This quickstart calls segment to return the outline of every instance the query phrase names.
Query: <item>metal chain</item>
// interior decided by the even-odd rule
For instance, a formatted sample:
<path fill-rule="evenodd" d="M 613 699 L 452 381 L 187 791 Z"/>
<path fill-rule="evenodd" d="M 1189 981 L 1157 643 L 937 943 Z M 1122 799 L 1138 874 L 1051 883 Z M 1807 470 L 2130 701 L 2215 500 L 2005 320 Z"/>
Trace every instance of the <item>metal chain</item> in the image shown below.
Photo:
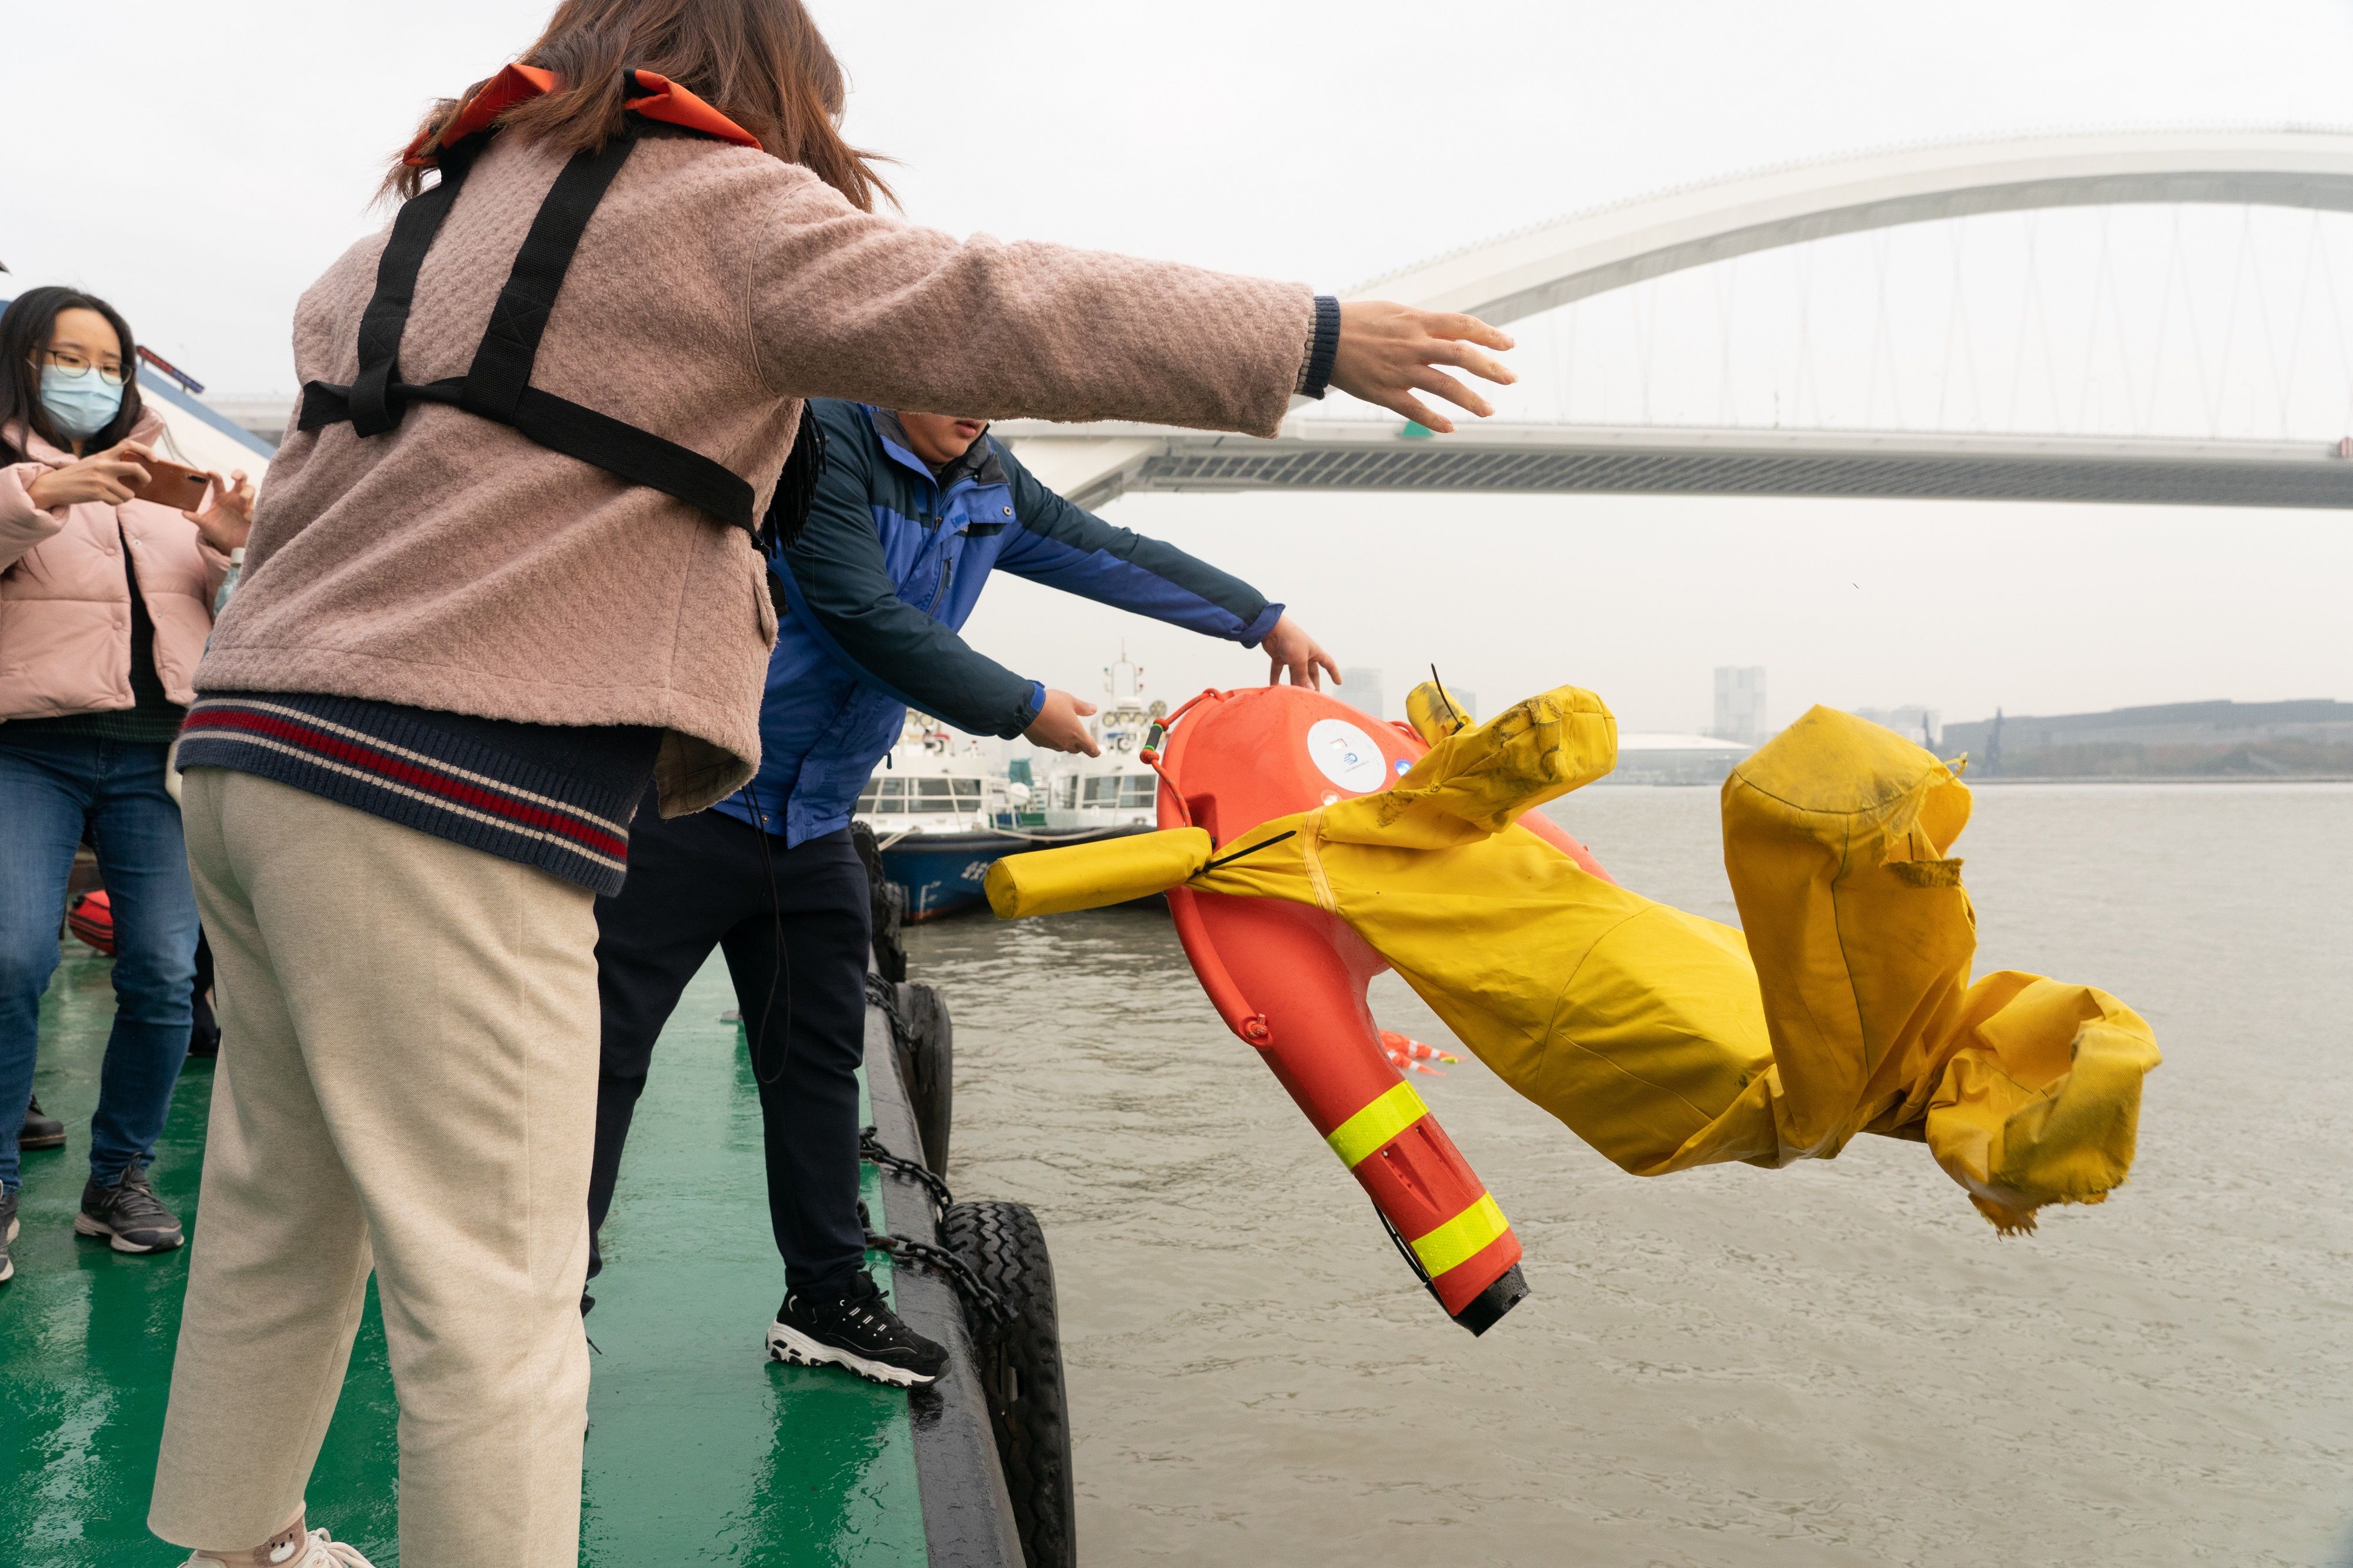
<path fill-rule="evenodd" d="M 870 1231 L 865 1239 L 868 1248 L 882 1250 L 895 1261 L 929 1268 L 944 1276 L 967 1304 L 980 1312 L 995 1328 L 1003 1329 L 1014 1321 L 1014 1311 L 1001 1293 L 984 1280 L 962 1258 L 944 1247 L 895 1234 L 879 1234 Z"/>
<path fill-rule="evenodd" d="M 946 1211 L 954 1203 L 952 1193 L 943 1179 L 920 1162 L 893 1153 L 880 1142 L 877 1128 L 871 1125 L 860 1129 L 860 1155 L 862 1160 L 911 1180 L 924 1188 L 932 1204 L 935 1224 L 944 1222 Z"/>
<path fill-rule="evenodd" d="M 868 1248 L 881 1249 L 895 1260 L 930 1268 L 946 1277 L 953 1288 L 996 1327 L 1002 1328 L 1013 1321 L 1014 1312 L 1000 1292 L 987 1283 L 962 1258 L 944 1247 L 896 1234 L 879 1234 L 869 1228 L 865 1239 Z M 915 1182 L 924 1189 L 933 1207 L 934 1226 L 943 1224 L 954 1199 L 945 1181 L 920 1163 L 892 1152 L 880 1142 L 877 1128 L 871 1126 L 860 1129 L 860 1152 L 861 1160 Z M 859 1214 L 871 1226 L 871 1217 L 861 1201 Z"/>
<path fill-rule="evenodd" d="M 984 1280 L 969 1264 L 949 1249 L 904 1236 L 873 1232 L 864 1203 L 860 1203 L 860 1218 L 869 1224 L 864 1244 L 871 1249 L 880 1249 L 898 1262 L 931 1269 L 944 1277 L 966 1304 L 1000 1330 L 1012 1324 L 1016 1313 L 1001 1293 Z M 955 1199 L 945 1181 L 921 1162 L 894 1153 L 880 1142 L 878 1128 L 871 1125 L 860 1129 L 860 1153 L 861 1160 L 910 1180 L 923 1189 L 931 1205 L 935 1226 L 943 1224 Z M 870 968 L 864 978 L 869 1000 L 887 1012 L 895 1037 L 901 1031 L 897 986 Z"/>

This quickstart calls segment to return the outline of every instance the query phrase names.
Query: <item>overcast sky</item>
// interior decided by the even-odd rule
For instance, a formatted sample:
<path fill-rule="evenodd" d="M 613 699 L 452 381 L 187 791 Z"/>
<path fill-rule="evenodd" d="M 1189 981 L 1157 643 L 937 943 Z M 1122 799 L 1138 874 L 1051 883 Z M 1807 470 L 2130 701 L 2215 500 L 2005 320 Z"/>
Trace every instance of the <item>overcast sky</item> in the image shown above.
<path fill-rule="evenodd" d="M 832 0 L 814 7 L 852 76 L 852 137 L 901 161 L 892 176 L 913 217 L 955 231 L 1063 240 L 1305 279 L 1330 290 L 1460 244 L 1601 202 L 1766 163 L 1908 141 L 2102 125 L 2353 123 L 2353 7 L 2323 3 L 1736 4 L 1482 3 L 946 4 Z M 2344 636 L 2353 521 L 2343 515 L 1968 504 L 1350 496 L 1130 497 L 1108 515 L 1198 551 L 1291 605 L 1346 663 L 1386 667 L 1393 696 L 1431 659 L 1485 705 L 1570 679 L 1602 691 L 1631 729 L 1704 727 L 1713 665 L 1766 665 L 1777 724 L 1816 700 L 1846 706 L 1925 701 L 1954 719 L 2202 698 L 2353 697 L 2353 639 Z M 222 393 L 289 392 L 288 322 L 294 297 L 345 245 L 384 220 L 368 197 L 424 101 L 488 74 L 531 39 L 546 0 L 410 0 L 406 5 L 0 1 L 16 105 L 0 163 L 0 291 L 69 281 L 112 298 L 145 340 Z M 967 635 L 1023 671 L 1088 695 L 1124 636 L 1158 696 L 1251 679 L 1252 657 L 1004 579 Z"/>

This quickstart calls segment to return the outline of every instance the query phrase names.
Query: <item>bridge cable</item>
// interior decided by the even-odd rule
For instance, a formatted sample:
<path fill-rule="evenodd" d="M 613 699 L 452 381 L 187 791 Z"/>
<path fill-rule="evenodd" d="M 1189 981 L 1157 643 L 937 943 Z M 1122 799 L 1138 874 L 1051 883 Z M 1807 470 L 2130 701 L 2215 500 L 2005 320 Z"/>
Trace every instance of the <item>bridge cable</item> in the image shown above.
<path fill-rule="evenodd" d="M 1737 424 L 1737 406 L 1733 389 L 1733 312 L 1736 300 L 1736 271 L 1742 258 L 1736 257 L 1719 264 L 1715 279 L 1715 299 L 1719 338 L 1719 356 L 1718 421 L 1727 426 Z"/>
<path fill-rule="evenodd" d="M 2265 363 L 2272 374 L 2272 388 L 2284 434 L 2286 406 L 2275 336 L 2273 331 L 2269 292 L 2261 260 L 2261 254 L 2255 244 L 2253 209 L 2251 205 L 2245 212 L 2244 235 L 2253 277 L 2253 300 L 2257 322 L 2261 329 Z M 2251 399 L 2250 415 L 2253 414 Z"/>
<path fill-rule="evenodd" d="M 2323 264 L 2322 272 L 2333 321 L 2336 327 L 2335 339 L 2339 351 L 2340 369 L 2346 379 L 2347 403 L 2344 416 L 2340 422 L 2340 431 L 2353 436 L 2353 354 L 2348 354 L 2345 334 L 2345 322 L 2337 294 L 2333 261 L 2329 254 L 2327 234 L 2324 229 L 2318 237 Z"/>
<path fill-rule="evenodd" d="M 1791 399 L 1793 420 L 1799 426 L 1805 427 L 1804 398 L 1810 382 L 1815 388 L 1815 426 L 1821 423 L 1818 376 L 1814 374 L 1811 352 L 1810 312 L 1812 291 L 1813 244 L 1810 242 L 1791 248 L 1799 297 L 1796 342 L 1797 366 Z"/>
<path fill-rule="evenodd" d="M 2168 247 L 2165 273 L 2161 281 L 2158 304 L 2158 318 L 2144 404 L 2147 416 L 2135 434 L 2147 435 L 2155 428 L 2158 413 L 2160 380 L 2171 316 L 2171 302 L 2175 281 L 2180 270 L 2180 237 L 2177 205 L 2171 228 L 2172 241 Z"/>
<path fill-rule="evenodd" d="M 2240 241 L 2233 253 L 2232 285 L 2220 359 L 2217 365 L 2215 387 L 2211 393 L 2209 412 L 2209 436 L 2218 438 L 2221 436 L 2221 411 L 2228 395 L 2228 374 L 2235 341 L 2240 304 L 2243 291 L 2248 249 L 2247 236 L 2242 225 Z"/>
<path fill-rule="evenodd" d="M 2295 314 L 2288 336 L 2288 354 L 2283 385 L 2287 393 L 2293 392 L 2311 292 L 2311 282 L 2316 254 L 2316 241 L 2320 226 L 2320 213 L 2316 209 L 2311 215 L 2299 276 Z M 2284 395 L 2281 406 L 2281 437 L 2285 439 L 2290 435 L 2287 405 Z"/>
<path fill-rule="evenodd" d="M 1875 314 L 1865 395 L 1864 422 L 1868 426 L 1874 418 L 1883 347 L 1887 363 L 1890 401 L 1893 413 L 1892 428 L 1905 429 L 1898 370 L 1888 309 L 1888 274 L 1894 236 L 1891 230 L 1881 229 L 1873 235 L 1875 268 Z"/>

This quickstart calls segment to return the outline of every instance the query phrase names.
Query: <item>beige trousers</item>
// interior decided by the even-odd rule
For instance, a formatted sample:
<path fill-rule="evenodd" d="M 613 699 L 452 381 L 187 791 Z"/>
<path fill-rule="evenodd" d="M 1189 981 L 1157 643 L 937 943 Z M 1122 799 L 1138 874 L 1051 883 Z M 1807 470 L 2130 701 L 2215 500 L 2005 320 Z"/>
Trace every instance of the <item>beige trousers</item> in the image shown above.
<path fill-rule="evenodd" d="M 573 1568 L 577 1562 L 582 1445 L 589 1371 L 580 1314 L 599 1045 L 593 897 L 585 889 L 250 774 L 201 768 L 185 777 L 185 833 L 202 916 L 213 947 L 224 1046 L 216 1072 L 189 1278 L 149 1527 L 180 1546 L 237 1550 L 263 1542 L 298 1510 L 342 1385 L 372 1267 L 376 1276 L 398 1405 L 400 1561 L 406 1568 Z M 335 1499 L 309 1499 L 314 1521 L 333 1527 Z"/>

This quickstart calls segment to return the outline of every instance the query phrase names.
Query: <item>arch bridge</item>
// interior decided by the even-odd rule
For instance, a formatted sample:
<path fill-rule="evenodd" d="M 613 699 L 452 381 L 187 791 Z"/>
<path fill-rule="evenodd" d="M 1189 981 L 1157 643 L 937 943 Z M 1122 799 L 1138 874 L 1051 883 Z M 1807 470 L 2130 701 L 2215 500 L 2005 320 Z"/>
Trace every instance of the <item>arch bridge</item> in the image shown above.
<path fill-rule="evenodd" d="M 1134 490 L 1356 489 L 1855 496 L 2353 508 L 2353 442 L 1666 426 L 1464 423 L 1455 435 L 1433 437 L 1398 420 L 1314 417 L 1294 412 L 1272 440 L 1145 426 L 1006 421 L 997 427 L 1044 481 L 1087 507 Z M 2052 136 L 1915 147 L 1778 168 L 1666 192 L 1545 223 L 1366 281 L 1349 293 L 1477 314 L 1500 324 L 1677 271 L 1826 237 L 1974 215 L 2137 204 L 2226 204 L 2353 213 L 2353 132 L 2295 129 L 2265 131 L 2165 131 Z"/>

